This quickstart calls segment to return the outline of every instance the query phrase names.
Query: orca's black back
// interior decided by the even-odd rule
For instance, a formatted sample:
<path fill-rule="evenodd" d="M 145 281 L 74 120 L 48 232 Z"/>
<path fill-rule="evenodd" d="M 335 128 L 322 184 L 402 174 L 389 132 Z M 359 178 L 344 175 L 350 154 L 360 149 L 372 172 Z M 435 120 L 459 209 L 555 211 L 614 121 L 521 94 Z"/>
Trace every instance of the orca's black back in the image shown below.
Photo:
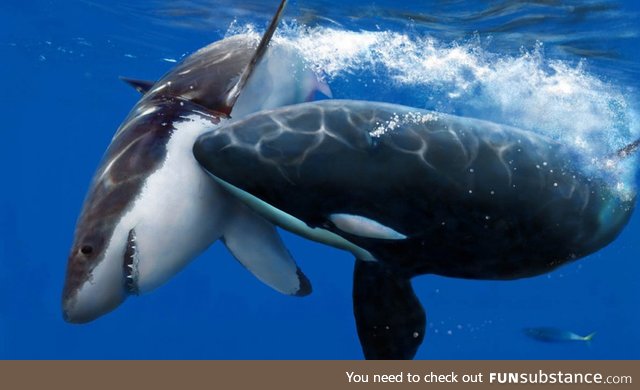
<path fill-rule="evenodd" d="M 484 121 L 433 113 L 401 106 L 380 103 L 332 100 L 303 104 L 257 114 L 201 137 L 193 150 L 203 166 L 215 176 L 302 220 L 310 226 L 328 229 L 363 248 L 398 272 L 409 277 L 425 272 L 464 278 L 509 279 L 536 275 L 594 252 L 611 242 L 627 223 L 636 200 L 618 193 L 602 178 L 588 176 L 574 165 L 575 160 L 568 148 L 532 133 Z M 328 218 L 337 213 L 364 216 L 407 236 L 406 240 L 388 240 L 367 238 L 341 231 Z"/>

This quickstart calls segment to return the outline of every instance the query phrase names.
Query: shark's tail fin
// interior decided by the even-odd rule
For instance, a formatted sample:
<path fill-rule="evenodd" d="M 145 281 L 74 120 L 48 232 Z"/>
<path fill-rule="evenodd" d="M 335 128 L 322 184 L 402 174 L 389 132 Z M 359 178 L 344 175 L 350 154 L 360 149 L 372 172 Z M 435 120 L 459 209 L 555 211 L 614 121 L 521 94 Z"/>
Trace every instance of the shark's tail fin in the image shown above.
<path fill-rule="evenodd" d="M 249 63 L 240 76 L 237 83 L 229 89 L 224 100 L 224 105 L 219 111 L 229 116 L 239 96 L 254 70 L 266 52 L 268 45 L 274 33 L 281 18 L 282 14 L 288 0 L 282 0 L 264 35 L 263 35 L 259 44 L 254 54 Z"/>
<path fill-rule="evenodd" d="M 596 334 L 596 332 L 593 332 L 589 334 L 588 335 L 583 337 L 583 341 L 589 342 L 592 341 L 593 338 Z"/>

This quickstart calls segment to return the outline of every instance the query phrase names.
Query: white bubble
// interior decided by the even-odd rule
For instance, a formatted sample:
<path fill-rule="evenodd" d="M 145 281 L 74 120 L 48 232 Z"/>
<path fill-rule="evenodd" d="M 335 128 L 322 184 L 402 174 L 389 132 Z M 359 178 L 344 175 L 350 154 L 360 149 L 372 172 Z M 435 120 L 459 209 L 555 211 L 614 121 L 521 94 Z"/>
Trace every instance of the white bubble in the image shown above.
<path fill-rule="evenodd" d="M 638 100 L 628 89 L 591 73 L 584 62 L 576 63 L 549 58 L 544 52 L 542 43 L 529 47 L 516 54 L 493 53 L 476 41 L 443 42 L 428 36 L 415 36 L 407 33 L 388 31 L 350 31 L 337 28 L 285 25 L 277 32 L 274 42 L 293 46 L 300 50 L 309 67 L 330 83 L 335 79 L 362 84 L 357 78 L 367 81 L 374 78 L 379 88 L 402 88 L 416 92 L 411 105 L 418 107 L 435 109 L 513 126 L 534 132 L 576 149 L 582 157 L 594 157 L 583 168 L 588 175 L 601 174 L 598 162 L 640 137 L 640 120 L 633 103 Z M 633 190 L 635 163 L 629 163 L 605 173 L 603 177 L 626 182 L 625 191 Z M 250 32 L 259 37 L 253 26 L 239 26 L 235 23 L 226 35 Z M 356 95 L 343 98 L 373 100 L 376 96 Z M 361 76 L 363 71 L 371 71 L 371 78 Z M 527 150 L 519 139 L 520 146 L 516 151 Z M 396 126 L 388 122 L 386 129 Z M 373 83 L 366 89 L 375 89 Z"/>

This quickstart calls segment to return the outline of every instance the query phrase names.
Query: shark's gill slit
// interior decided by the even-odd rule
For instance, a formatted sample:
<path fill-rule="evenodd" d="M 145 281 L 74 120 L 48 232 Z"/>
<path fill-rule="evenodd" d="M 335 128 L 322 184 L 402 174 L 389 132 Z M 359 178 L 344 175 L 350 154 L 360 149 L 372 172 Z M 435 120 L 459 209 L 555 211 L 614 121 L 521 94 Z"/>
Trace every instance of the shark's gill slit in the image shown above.
<path fill-rule="evenodd" d="M 135 229 L 130 229 L 127 240 L 127 244 L 123 259 L 123 270 L 125 277 L 125 285 L 128 293 L 138 295 L 137 278 L 138 280 L 138 261 Z"/>

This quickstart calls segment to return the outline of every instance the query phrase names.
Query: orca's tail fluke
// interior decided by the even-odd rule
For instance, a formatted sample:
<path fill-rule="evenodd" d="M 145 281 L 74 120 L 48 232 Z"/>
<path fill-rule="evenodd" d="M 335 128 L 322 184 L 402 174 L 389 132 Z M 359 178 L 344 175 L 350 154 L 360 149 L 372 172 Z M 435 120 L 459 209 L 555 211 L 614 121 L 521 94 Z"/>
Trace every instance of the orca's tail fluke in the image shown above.
<path fill-rule="evenodd" d="M 640 147 L 640 139 L 638 139 L 633 142 L 620 149 L 615 153 L 617 157 L 622 159 L 627 157 L 631 155 L 637 151 Z"/>
<path fill-rule="evenodd" d="M 414 292 L 410 280 L 406 277 L 397 274 L 383 264 L 376 262 L 356 260 L 354 273 L 353 294 L 353 305 L 357 329 L 362 348 L 366 359 L 412 359 L 415 355 L 424 338 L 426 319 L 425 312 Z"/>
<path fill-rule="evenodd" d="M 229 116 L 233 108 L 243 89 L 257 65 L 265 54 L 271 39 L 278 25 L 287 2 L 287 0 L 281 0 L 280 4 L 266 31 L 262 37 L 260 42 L 254 54 L 249 63 L 240 76 L 236 84 L 235 84 L 228 90 L 223 106 L 220 111 Z"/>

